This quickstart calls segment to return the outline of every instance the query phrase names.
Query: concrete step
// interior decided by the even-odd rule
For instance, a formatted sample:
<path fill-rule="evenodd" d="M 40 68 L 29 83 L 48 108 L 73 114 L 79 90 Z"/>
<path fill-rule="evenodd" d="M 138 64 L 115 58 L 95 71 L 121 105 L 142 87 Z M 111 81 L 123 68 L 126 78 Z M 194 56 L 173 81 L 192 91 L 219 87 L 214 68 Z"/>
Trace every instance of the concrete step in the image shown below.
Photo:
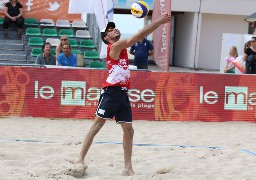
<path fill-rule="evenodd" d="M 1 59 L 6 60 L 11 60 L 11 61 L 15 60 L 19 60 L 26 61 L 27 60 L 26 55 L 20 55 L 6 54 L 1 54 L 0 59 L 1 61 Z"/>
<path fill-rule="evenodd" d="M 16 51 L 10 50 L 7 49 L 7 50 L 4 49 L 0 51 L 0 55 L 2 56 L 3 55 L 22 55 L 26 56 L 27 54 L 24 50 L 20 51 Z"/>
<path fill-rule="evenodd" d="M 23 44 L 7 44 L 4 43 L 0 44 L 0 49 L 3 49 L 8 50 L 6 49 L 11 50 L 25 50 Z"/>
<path fill-rule="evenodd" d="M 10 39 L 0 39 L 0 44 L 16 44 L 20 45 L 23 44 L 22 40 Z"/>
<path fill-rule="evenodd" d="M 14 60 L 4 59 L 0 59 L 0 63 L 13 64 L 27 64 L 27 60 Z"/>

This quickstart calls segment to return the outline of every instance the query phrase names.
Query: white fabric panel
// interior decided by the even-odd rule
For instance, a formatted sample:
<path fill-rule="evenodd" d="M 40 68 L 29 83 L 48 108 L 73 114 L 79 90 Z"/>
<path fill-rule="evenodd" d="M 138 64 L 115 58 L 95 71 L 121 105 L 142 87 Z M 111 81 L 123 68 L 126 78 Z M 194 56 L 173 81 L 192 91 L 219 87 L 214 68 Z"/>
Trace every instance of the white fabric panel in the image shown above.
<path fill-rule="evenodd" d="M 70 0 L 69 3 L 69 9 L 68 14 L 77 14 L 90 13 L 94 13 L 93 2 L 93 0 Z"/>

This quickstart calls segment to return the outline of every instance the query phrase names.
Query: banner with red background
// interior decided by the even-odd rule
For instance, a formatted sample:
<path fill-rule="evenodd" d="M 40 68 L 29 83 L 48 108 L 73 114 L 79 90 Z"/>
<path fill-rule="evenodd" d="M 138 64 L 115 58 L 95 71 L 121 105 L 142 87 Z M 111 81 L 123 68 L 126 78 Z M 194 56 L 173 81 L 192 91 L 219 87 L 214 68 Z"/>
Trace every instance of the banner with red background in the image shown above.
<path fill-rule="evenodd" d="M 170 58 L 170 50 L 171 30 L 171 23 L 170 23 L 162 25 L 153 32 L 153 41 L 155 49 L 154 58 L 154 59 L 156 63 L 162 70 L 167 71 L 169 70 Z M 157 19 L 163 14 L 167 13 L 171 15 L 171 0 L 161 0 L 157 1 L 154 1 L 154 3 L 152 19 L 153 22 Z"/>
<path fill-rule="evenodd" d="M 77 15 L 72 14 L 68 14 L 69 2 L 69 0 L 20 0 L 18 1 L 22 4 L 24 13 L 23 17 L 31 18 L 35 18 L 39 21 L 42 19 L 52 19 L 55 21 L 58 19 L 66 19 L 71 21 L 81 19 L 81 15 L 75 14 Z M 0 5 L 4 6 L 4 3 L 9 1 L 7 0 L 0 0 Z M 3 7 L 1 7 L 2 11 L 1 10 L 2 17 L 4 16 L 3 11 Z"/>
<path fill-rule="evenodd" d="M 255 76 L 215 74 L 154 72 L 131 71 L 131 88 L 128 92 L 132 107 L 134 120 L 189 121 L 245 121 L 256 122 L 256 85 L 253 83 Z M 56 118 L 70 118 L 93 119 L 102 85 L 107 76 L 107 70 L 77 69 L 44 68 L 18 67 L 2 67 L 0 69 L 0 116 L 26 116 Z"/>

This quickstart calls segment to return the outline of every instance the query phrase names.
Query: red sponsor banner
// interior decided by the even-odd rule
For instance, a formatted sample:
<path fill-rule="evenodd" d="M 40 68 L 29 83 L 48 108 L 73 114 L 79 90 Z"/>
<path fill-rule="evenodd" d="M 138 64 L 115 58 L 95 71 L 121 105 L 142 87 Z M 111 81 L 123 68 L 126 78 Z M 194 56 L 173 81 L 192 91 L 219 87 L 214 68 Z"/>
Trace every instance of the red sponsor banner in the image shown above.
<path fill-rule="evenodd" d="M 134 120 L 189 121 L 245 121 L 256 122 L 256 85 L 248 82 L 253 82 L 255 77 L 251 76 L 216 74 L 171 73 L 131 71 L 131 88 L 128 92 L 132 107 Z M 103 70 L 80 69 L 40 68 L 10 67 L 0 67 L 0 116 L 26 116 L 56 118 L 70 118 L 93 119 L 97 105 L 102 85 L 107 77 L 107 71 Z"/>
<path fill-rule="evenodd" d="M 170 51 L 170 42 L 171 36 L 170 38 L 171 30 L 170 23 L 169 23 L 161 26 L 153 32 L 153 41 L 155 49 L 154 58 L 154 59 L 156 63 L 161 69 L 165 71 L 169 71 Z M 154 21 L 161 16 L 161 15 L 166 13 L 171 14 L 171 0 L 156 0 L 158 1 L 154 1 L 153 13 L 152 17 L 152 21 Z"/>
<path fill-rule="evenodd" d="M 81 19 L 81 15 L 68 14 L 69 2 L 69 0 L 20 0 L 19 2 L 21 3 L 23 7 L 24 13 L 23 17 L 31 18 L 31 17 L 35 18 L 39 21 L 42 19 L 52 19 L 55 21 L 58 19 L 66 19 L 71 21 Z"/>

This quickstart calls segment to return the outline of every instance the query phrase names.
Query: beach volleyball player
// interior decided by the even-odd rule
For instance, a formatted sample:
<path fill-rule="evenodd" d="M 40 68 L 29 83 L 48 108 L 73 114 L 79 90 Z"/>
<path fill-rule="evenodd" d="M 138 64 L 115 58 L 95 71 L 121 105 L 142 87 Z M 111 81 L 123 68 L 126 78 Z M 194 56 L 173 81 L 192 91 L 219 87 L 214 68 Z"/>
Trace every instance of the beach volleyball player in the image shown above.
<path fill-rule="evenodd" d="M 75 163 L 84 163 L 84 159 L 91 145 L 96 134 L 98 133 L 105 123 L 106 119 L 111 119 L 115 117 L 116 122 L 122 126 L 123 132 L 124 165 L 124 168 L 122 174 L 125 175 L 134 175 L 131 158 L 133 138 L 134 130 L 132 124 L 132 115 L 130 103 L 127 92 L 130 86 L 130 72 L 129 67 L 128 56 L 126 48 L 130 47 L 141 39 L 147 36 L 151 33 L 161 25 L 170 22 L 171 18 L 169 14 L 164 14 L 151 24 L 145 27 L 131 37 L 127 39 L 120 40 L 121 32 L 116 28 L 115 23 L 111 22 L 108 23 L 106 28 L 101 32 L 101 36 L 102 40 L 107 46 L 107 56 L 106 61 L 109 74 L 106 81 L 103 86 L 95 116 L 93 124 L 86 136 L 83 143 L 79 158 Z"/>

